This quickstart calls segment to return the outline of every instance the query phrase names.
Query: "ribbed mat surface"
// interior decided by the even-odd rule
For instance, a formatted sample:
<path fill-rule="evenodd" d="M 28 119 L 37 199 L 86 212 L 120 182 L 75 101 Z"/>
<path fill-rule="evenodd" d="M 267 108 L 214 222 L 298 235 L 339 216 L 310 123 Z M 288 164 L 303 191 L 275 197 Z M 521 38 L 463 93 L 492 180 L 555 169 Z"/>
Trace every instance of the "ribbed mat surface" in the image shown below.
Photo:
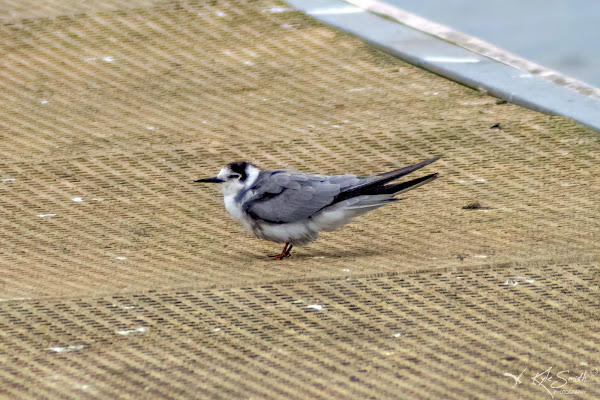
<path fill-rule="evenodd" d="M 0 1 L 0 243 L 0 389 L 7 398 L 371 398 L 549 398 L 543 386 L 531 384 L 531 377 L 551 367 L 554 383 L 560 370 L 588 374 L 585 381 L 570 380 L 562 389 L 585 391 L 568 397 L 593 398 L 600 396 L 599 318 L 600 134 L 566 119 L 543 115 L 508 104 L 405 64 L 279 3 L 259 0 L 251 2 L 139 1 L 126 2 Z M 253 238 L 227 216 L 217 187 L 192 183 L 195 178 L 214 176 L 228 161 L 249 160 L 265 168 L 289 167 L 313 173 L 378 173 L 442 154 L 443 158 L 420 173 L 440 172 L 440 179 L 406 195 L 404 201 L 373 212 L 307 246 L 294 249 L 292 259 L 274 263 L 266 256 L 281 251 L 280 246 Z M 520 386 L 503 373 L 518 374 L 526 367 Z"/>

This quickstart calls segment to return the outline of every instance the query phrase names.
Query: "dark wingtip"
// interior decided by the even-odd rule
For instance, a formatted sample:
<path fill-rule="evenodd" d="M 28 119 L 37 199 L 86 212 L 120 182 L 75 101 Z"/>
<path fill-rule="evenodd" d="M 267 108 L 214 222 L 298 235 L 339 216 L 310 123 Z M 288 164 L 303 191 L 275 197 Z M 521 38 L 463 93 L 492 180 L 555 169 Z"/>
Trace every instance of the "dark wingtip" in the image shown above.
<path fill-rule="evenodd" d="M 376 175 L 376 179 L 368 181 L 359 185 L 348 188 L 336 196 L 334 202 L 338 202 L 353 197 L 361 195 L 384 194 L 393 187 L 403 188 L 405 184 L 409 187 L 418 183 L 422 180 L 427 182 L 437 178 L 438 174 L 436 173 L 401 184 L 387 185 L 386 184 L 401 177 L 409 174 L 434 162 L 441 158 L 441 155 L 440 155 L 403 168 Z M 392 191 L 386 194 L 395 193 Z"/>
<path fill-rule="evenodd" d="M 387 185 L 380 188 L 377 188 L 377 192 L 372 194 L 390 194 L 394 196 L 415 189 L 419 187 L 435 180 L 439 177 L 439 173 L 434 173 L 428 175 L 417 178 L 410 181 L 399 183 Z"/>
<path fill-rule="evenodd" d="M 445 155 L 441 154 L 425 160 L 415 165 L 420 165 L 425 166 L 437 161 L 441 159 Z"/>
<path fill-rule="evenodd" d="M 441 154 L 436 156 L 435 156 L 431 158 L 425 160 L 420 163 L 416 164 L 418 165 L 422 164 L 424 166 L 432 163 L 437 161 L 443 157 L 443 154 Z"/>
<path fill-rule="evenodd" d="M 382 178 L 383 182 L 381 183 L 386 183 L 392 180 L 394 180 L 411 173 L 428 165 L 440 159 L 443 156 L 441 155 L 435 157 L 424 160 L 416 164 L 377 175 Z"/>

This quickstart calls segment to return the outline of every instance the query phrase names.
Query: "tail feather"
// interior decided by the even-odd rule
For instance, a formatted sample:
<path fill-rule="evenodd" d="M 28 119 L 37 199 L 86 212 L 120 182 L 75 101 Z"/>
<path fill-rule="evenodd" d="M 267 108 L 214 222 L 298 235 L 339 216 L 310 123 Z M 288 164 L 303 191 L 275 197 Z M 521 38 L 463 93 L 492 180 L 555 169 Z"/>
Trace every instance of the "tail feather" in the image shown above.
<path fill-rule="evenodd" d="M 393 202 L 398 201 L 401 199 L 396 199 L 388 195 L 382 195 L 378 196 L 363 196 L 359 201 L 354 204 L 344 207 L 349 210 L 356 209 L 374 209 L 380 207 L 384 205 Z"/>
<path fill-rule="evenodd" d="M 332 231 L 345 224 L 350 222 L 353 218 L 393 202 L 402 200 L 394 197 L 400 194 L 419 187 L 434 180 L 438 177 L 438 172 L 404 182 L 386 184 L 400 177 L 423 167 L 439 159 L 439 156 L 414 165 L 380 175 L 369 181 L 360 185 L 352 187 L 338 195 L 331 204 L 324 208 L 324 213 L 319 213 L 317 223 L 320 230 L 328 231 Z"/>
<path fill-rule="evenodd" d="M 350 187 L 345 190 L 336 196 L 334 203 L 336 203 L 358 196 L 375 194 L 376 191 L 392 185 L 384 186 L 388 183 L 413 172 L 430 164 L 438 160 L 440 156 L 425 160 L 419 163 L 399 169 L 378 175 L 367 181 L 355 186 Z"/>
<path fill-rule="evenodd" d="M 416 164 L 388 172 L 376 175 L 383 178 L 391 177 L 395 177 L 391 180 L 399 179 L 398 178 L 411 173 L 432 163 L 440 159 L 442 156 L 438 156 L 428 159 Z"/>
<path fill-rule="evenodd" d="M 382 186 L 380 187 L 374 188 L 373 193 L 368 193 L 372 195 L 377 194 L 390 194 L 394 196 L 417 188 L 438 178 L 438 173 L 434 173 L 429 175 L 428 175 L 404 182 Z"/>
<path fill-rule="evenodd" d="M 355 197 L 357 201 L 345 207 L 347 209 L 375 209 L 388 203 L 400 200 L 393 197 L 397 195 L 419 187 L 434 180 L 439 176 L 435 173 L 405 182 L 383 186 L 375 188 L 367 194 Z"/>

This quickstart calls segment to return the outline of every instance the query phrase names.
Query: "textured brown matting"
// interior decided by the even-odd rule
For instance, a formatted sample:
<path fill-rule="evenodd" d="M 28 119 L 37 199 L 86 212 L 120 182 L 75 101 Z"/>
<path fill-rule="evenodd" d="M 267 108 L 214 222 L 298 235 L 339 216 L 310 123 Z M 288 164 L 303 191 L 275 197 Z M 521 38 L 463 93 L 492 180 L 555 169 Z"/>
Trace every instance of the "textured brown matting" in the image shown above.
<path fill-rule="evenodd" d="M 272 12 L 287 5 L 275 2 L 136 2 L 0 1 L 0 362 L 0 395 L 9 398 L 491 398 L 551 398 L 542 386 L 531 384 L 531 377 L 551 367 L 556 385 L 558 372 L 585 373 L 585 381 L 570 381 L 563 388 L 580 394 L 552 393 L 556 398 L 597 398 L 600 394 L 600 277 L 600 134 L 566 119 L 543 115 L 508 104 L 414 68 L 295 11 Z M 407 195 L 403 202 L 369 213 L 341 231 L 322 235 L 321 240 L 294 250 L 292 259 L 273 263 L 265 256 L 280 252 L 280 246 L 250 237 L 227 215 L 216 187 L 194 184 L 193 179 L 214 175 L 228 161 L 249 160 L 265 168 L 291 167 L 313 173 L 377 173 L 441 154 L 444 158 L 421 173 L 439 171 L 442 178 Z M 504 373 L 517 375 L 526 368 L 520 385 Z M 481 209 L 463 209 L 476 201 Z"/>

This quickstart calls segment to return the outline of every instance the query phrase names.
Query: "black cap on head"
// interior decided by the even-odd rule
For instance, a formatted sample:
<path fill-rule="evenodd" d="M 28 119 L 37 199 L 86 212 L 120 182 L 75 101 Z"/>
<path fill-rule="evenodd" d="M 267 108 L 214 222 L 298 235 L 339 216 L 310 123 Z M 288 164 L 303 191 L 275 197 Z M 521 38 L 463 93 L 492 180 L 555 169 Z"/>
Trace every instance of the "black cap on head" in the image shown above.
<path fill-rule="evenodd" d="M 247 178 L 247 174 L 246 169 L 250 164 L 248 162 L 244 161 L 241 161 L 237 162 L 233 162 L 229 164 L 228 165 L 232 172 L 240 174 L 240 180 L 243 181 Z"/>

